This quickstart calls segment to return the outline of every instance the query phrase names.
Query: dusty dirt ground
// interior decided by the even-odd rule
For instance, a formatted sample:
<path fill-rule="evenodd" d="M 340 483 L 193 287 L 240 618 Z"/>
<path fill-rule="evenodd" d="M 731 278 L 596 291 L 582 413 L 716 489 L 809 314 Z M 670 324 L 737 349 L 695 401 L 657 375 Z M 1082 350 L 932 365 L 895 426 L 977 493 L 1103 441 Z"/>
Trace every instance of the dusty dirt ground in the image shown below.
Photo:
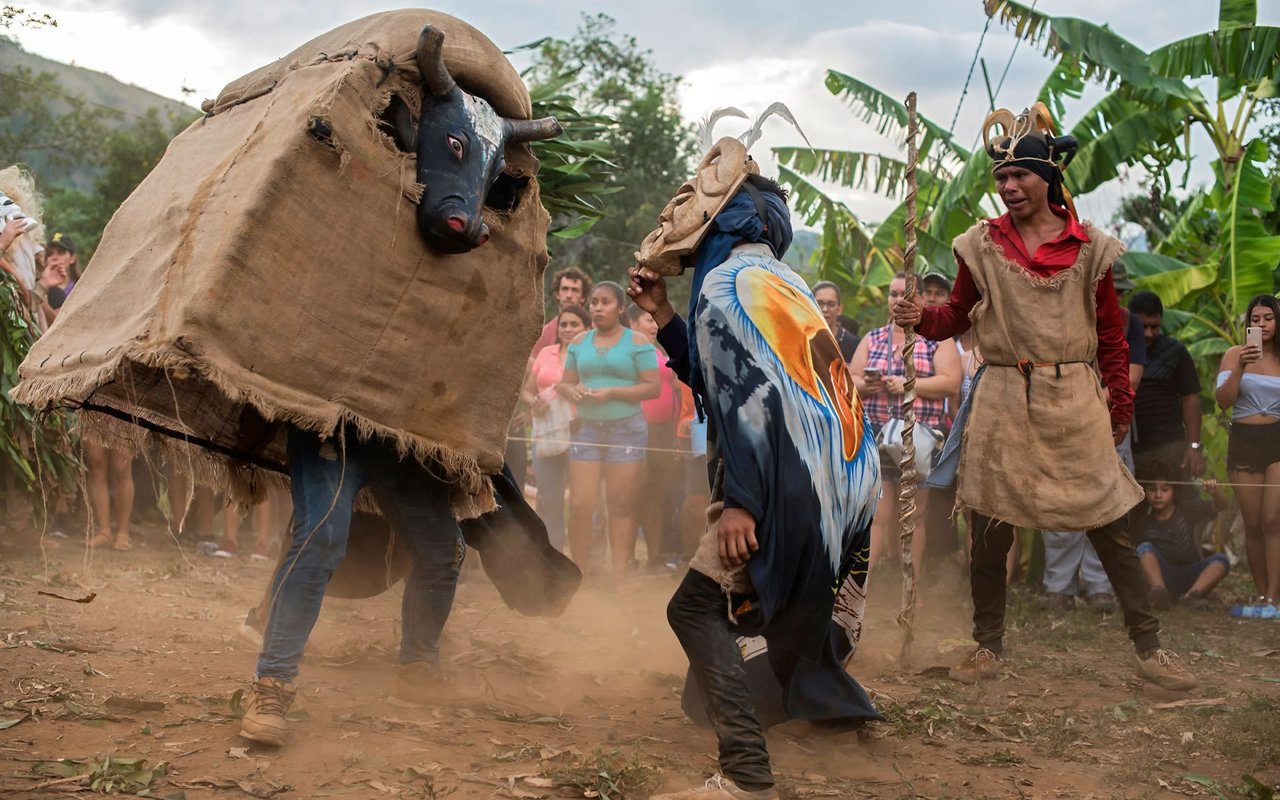
<path fill-rule="evenodd" d="M 303 666 L 290 745 L 274 751 L 238 739 L 233 699 L 252 673 L 256 653 L 235 631 L 269 578 L 270 564 L 211 558 L 180 550 L 156 529 L 132 553 L 86 552 L 78 539 L 45 540 L 44 554 L 32 533 L 9 529 L 0 542 L 0 797 L 25 798 L 103 791 L 166 798 L 442 798 L 647 797 L 650 792 L 692 786 L 716 768 L 712 734 L 686 721 L 678 704 L 685 663 L 663 614 L 675 578 L 637 577 L 620 591 L 588 584 L 561 619 L 525 619 L 505 609 L 482 573 L 468 572 L 445 636 L 442 700 L 430 711 L 406 711 L 385 702 L 395 660 L 399 591 L 371 600 L 327 600 Z M 1008 674 L 993 684 L 968 688 L 943 680 L 944 669 L 967 645 L 967 590 L 955 569 L 932 576 L 909 669 L 896 664 L 898 583 L 889 572 L 872 576 L 870 623 L 852 668 L 889 721 L 841 734 L 797 722 L 770 730 L 768 740 L 784 798 L 1155 798 L 1173 795 L 1264 800 L 1280 777 L 1280 622 L 1230 620 L 1225 608 L 1165 614 L 1165 640 L 1205 682 L 1202 689 L 1179 697 L 1139 683 L 1132 675 L 1132 654 L 1117 616 L 1036 610 L 1026 590 L 1011 598 Z M 41 590 L 73 598 L 98 595 L 87 605 L 36 594 Z M 1244 592 L 1243 580 L 1234 576 L 1226 592 Z"/>

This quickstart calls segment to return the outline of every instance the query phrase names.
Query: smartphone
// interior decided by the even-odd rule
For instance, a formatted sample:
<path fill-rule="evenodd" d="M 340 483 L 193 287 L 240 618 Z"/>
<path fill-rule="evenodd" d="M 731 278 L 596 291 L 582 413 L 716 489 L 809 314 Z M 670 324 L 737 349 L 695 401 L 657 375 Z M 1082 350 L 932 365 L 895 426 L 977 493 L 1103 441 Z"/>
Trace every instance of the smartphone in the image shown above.
<path fill-rule="evenodd" d="M 881 370 L 877 368 L 868 367 L 864 369 L 864 378 L 867 380 L 879 380 L 884 376 Z"/>
<path fill-rule="evenodd" d="M 1259 327 L 1248 327 L 1246 330 L 1246 344 L 1255 346 L 1261 349 L 1262 345 L 1262 329 Z"/>

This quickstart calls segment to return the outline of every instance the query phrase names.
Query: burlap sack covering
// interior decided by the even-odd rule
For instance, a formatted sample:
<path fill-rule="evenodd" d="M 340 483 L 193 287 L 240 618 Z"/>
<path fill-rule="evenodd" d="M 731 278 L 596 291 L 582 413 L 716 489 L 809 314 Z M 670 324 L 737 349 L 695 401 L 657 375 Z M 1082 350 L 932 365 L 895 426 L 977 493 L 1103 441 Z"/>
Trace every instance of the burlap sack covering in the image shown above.
<path fill-rule="evenodd" d="M 1081 246 L 1075 265 L 1048 278 L 1038 278 L 1008 259 L 991 238 L 985 221 L 955 239 L 953 248 L 969 267 L 982 298 L 971 312 L 975 342 L 988 366 L 974 393 L 969 419 L 964 429 L 957 492 L 957 505 L 992 518 L 1035 529 L 1085 531 L 1119 519 L 1141 500 L 1142 492 L 1115 451 L 1107 405 L 1095 365 L 1098 344 L 1095 297 L 1098 283 L 1123 249 L 1118 240 L 1086 224 L 1089 240 Z M 1037 365 L 1031 370 L 1030 385 L 1016 366 L 1023 358 Z"/>
<path fill-rule="evenodd" d="M 138 449 L 148 431 L 175 448 L 175 462 L 207 483 L 226 484 L 241 503 L 258 495 L 265 480 L 284 480 L 284 422 L 327 435 L 349 421 L 361 436 L 381 435 L 420 459 L 436 458 L 455 484 L 454 510 L 463 519 L 493 508 L 493 489 L 485 476 L 501 469 L 509 416 L 516 402 L 526 357 L 540 330 L 547 216 L 533 180 L 511 213 L 484 209 L 492 239 L 469 254 L 445 256 L 427 248 L 415 225 L 415 158 L 398 151 L 376 122 L 394 92 L 417 114 L 421 94 L 414 46 L 428 22 L 445 31 L 444 60 L 461 87 L 486 99 L 502 116 L 529 118 L 531 101 L 517 72 L 488 38 L 455 17 L 430 11 L 406 10 L 371 15 L 318 37 L 276 62 L 235 81 L 205 107 L 208 114 L 174 139 L 159 165 L 113 216 L 92 262 L 50 332 L 31 350 L 12 396 L 25 403 L 79 407 L 83 433 L 108 444 Z M 526 144 L 507 145 L 507 174 L 533 176 L 538 165 Z"/>

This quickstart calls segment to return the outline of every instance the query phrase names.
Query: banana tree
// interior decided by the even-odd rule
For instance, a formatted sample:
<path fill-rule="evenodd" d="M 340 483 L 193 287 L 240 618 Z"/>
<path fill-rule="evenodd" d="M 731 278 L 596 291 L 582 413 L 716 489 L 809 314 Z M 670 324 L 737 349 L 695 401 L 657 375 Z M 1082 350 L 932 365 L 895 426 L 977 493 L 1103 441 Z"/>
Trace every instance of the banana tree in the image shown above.
<path fill-rule="evenodd" d="M 1122 84 L 1104 103 L 1120 96 L 1116 109 L 1105 109 L 1097 123 L 1110 125 L 1109 134 L 1117 146 L 1157 142 L 1155 172 L 1173 155 L 1189 162 L 1191 129 L 1200 128 L 1216 148 L 1215 183 L 1210 191 L 1198 197 L 1153 254 L 1128 253 L 1121 261 L 1141 286 L 1156 291 L 1167 305 L 1188 312 L 1182 334 L 1193 341 L 1193 348 L 1205 355 L 1217 354 L 1239 339 L 1242 314 L 1251 296 L 1275 291 L 1276 269 L 1280 261 L 1280 237 L 1268 234 L 1260 215 L 1273 209 L 1271 187 L 1262 166 L 1266 159 L 1266 143 L 1248 136 L 1260 101 L 1276 96 L 1280 77 L 1280 28 L 1256 25 L 1257 0 L 1220 0 L 1217 29 L 1166 44 L 1146 54 L 1119 39 L 1110 29 L 1074 18 L 1049 17 L 1012 0 L 987 0 L 986 11 L 1010 25 L 1020 38 L 1043 45 L 1047 53 L 1072 54 L 1104 81 Z M 1206 209 L 1218 219 L 1217 246 L 1208 253 L 1186 240 L 1187 223 Z M 1212 78 L 1216 89 L 1212 102 L 1184 81 Z M 1100 162 L 1113 161 L 1116 154 L 1102 148 Z M 1181 260 L 1185 254 L 1195 254 L 1196 262 Z"/>
<path fill-rule="evenodd" d="M 1280 78 L 1280 29 L 1256 25 L 1256 1 L 1221 0 L 1218 29 L 1174 42 L 1147 53 L 1107 27 L 1076 18 L 1048 16 L 1011 0 L 985 0 L 985 11 L 1058 60 L 1038 95 L 1059 120 L 1064 118 L 1068 100 L 1080 98 L 1087 83 L 1100 83 L 1110 91 L 1067 130 L 1081 145 L 1065 179 L 1072 194 L 1085 195 L 1129 167 L 1140 168 L 1170 187 L 1172 166 L 1190 163 L 1190 132 L 1193 125 L 1205 129 L 1217 150 L 1219 185 L 1210 199 L 1232 246 L 1223 250 L 1218 264 L 1187 264 L 1132 254 L 1125 263 L 1143 281 L 1179 300 L 1213 288 L 1226 294 L 1225 310 L 1205 317 L 1204 332 L 1224 340 L 1233 333 L 1228 318 L 1241 312 L 1250 292 L 1270 286 L 1275 265 L 1269 240 L 1256 224 L 1256 212 L 1268 206 L 1256 184 L 1256 161 L 1245 139 L 1259 100 L 1275 95 Z M 950 239 L 995 208 L 985 157 L 973 157 L 940 125 L 925 119 L 920 165 L 938 189 L 919 193 L 923 213 L 921 253 L 932 269 L 950 270 Z M 778 149 L 779 160 L 803 176 L 897 196 L 902 192 L 901 170 L 881 156 L 847 151 Z M 831 70 L 825 83 L 882 133 L 903 135 L 906 111 L 896 100 L 852 77 Z M 900 225 L 885 221 L 873 241 L 879 250 L 890 254 L 900 243 Z M 1212 104 L 1188 81 L 1209 76 L 1217 78 L 1217 92 Z M 823 223 L 845 224 L 840 216 L 824 218 Z M 815 257 L 821 262 L 837 260 L 820 251 Z M 798 193 L 818 192 L 812 185 Z"/>

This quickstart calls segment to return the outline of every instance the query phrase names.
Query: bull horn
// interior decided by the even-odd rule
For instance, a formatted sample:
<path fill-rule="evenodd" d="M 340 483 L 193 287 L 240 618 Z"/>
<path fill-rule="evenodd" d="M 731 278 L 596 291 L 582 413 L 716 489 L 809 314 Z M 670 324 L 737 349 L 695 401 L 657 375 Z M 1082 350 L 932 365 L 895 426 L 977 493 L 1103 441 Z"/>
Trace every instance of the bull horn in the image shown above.
<path fill-rule="evenodd" d="M 563 131 L 562 126 L 553 116 L 534 120 L 507 119 L 508 135 L 507 141 L 517 143 L 553 139 L 560 135 Z"/>
<path fill-rule="evenodd" d="M 444 32 L 431 25 L 425 25 L 420 34 L 416 52 L 417 62 L 423 84 L 432 95 L 439 97 L 449 94 L 457 86 L 444 63 L 443 51 Z"/>

